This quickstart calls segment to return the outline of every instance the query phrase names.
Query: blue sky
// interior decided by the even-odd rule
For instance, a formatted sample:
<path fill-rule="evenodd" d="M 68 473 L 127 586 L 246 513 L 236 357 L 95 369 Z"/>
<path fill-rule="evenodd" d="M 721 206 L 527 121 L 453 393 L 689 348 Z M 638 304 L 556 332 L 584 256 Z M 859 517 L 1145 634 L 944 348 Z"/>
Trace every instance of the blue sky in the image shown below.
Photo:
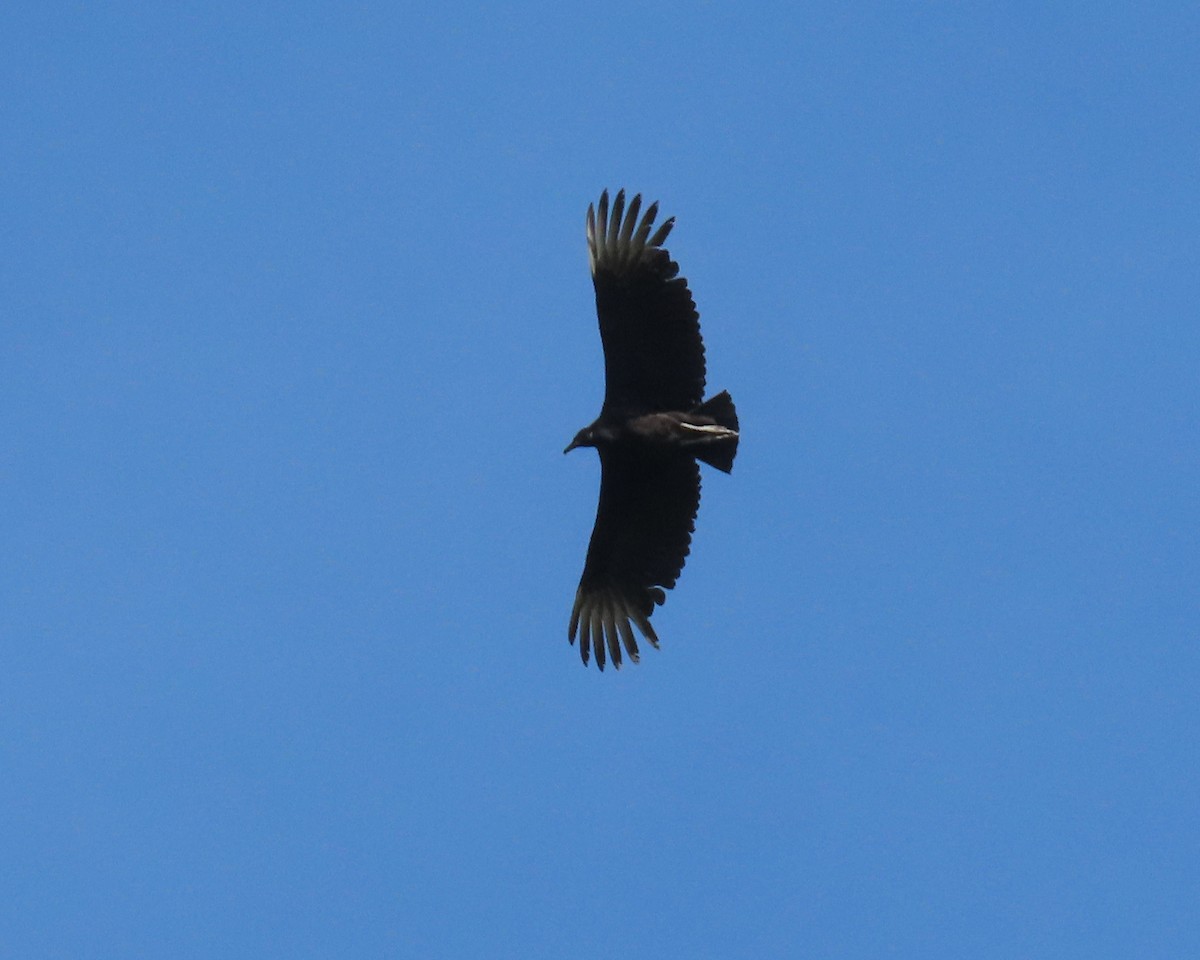
<path fill-rule="evenodd" d="M 1200 16 L 1190 4 L 843 5 L 839 4 L 396 5 L 359 4 L 21 4 L 0 14 L 0 527 L 0 955 L 17 958 L 1182 957 L 1200 949 L 1199 420 L 1200 170 Z M 688 568 L 655 621 L 664 645 L 621 673 L 582 668 L 565 631 L 595 509 L 599 469 L 593 453 L 560 450 L 599 410 L 603 374 L 582 230 L 587 203 L 622 185 L 679 218 L 670 246 L 696 294 L 708 349 L 710 390 L 731 390 L 744 428 L 734 476 L 709 473 Z"/>

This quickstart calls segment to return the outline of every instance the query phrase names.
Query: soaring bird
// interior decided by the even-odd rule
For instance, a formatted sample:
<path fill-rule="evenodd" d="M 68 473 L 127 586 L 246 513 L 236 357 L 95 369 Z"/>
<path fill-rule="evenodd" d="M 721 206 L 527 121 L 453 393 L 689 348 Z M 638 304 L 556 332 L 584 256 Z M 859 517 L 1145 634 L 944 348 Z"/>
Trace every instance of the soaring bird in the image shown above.
<path fill-rule="evenodd" d="M 583 664 L 594 650 L 598 667 L 603 671 L 607 656 L 618 669 L 624 652 L 636 664 L 640 652 L 630 622 L 657 649 L 659 640 L 649 620 L 656 604 L 662 605 L 684 566 L 700 501 L 699 460 L 729 474 L 739 441 L 737 412 L 727 391 L 704 401 L 705 355 L 697 311 L 686 281 L 663 245 L 675 222 L 671 217 L 652 232 L 659 205 L 651 204 L 640 218 L 640 194 L 626 206 L 623 189 L 610 206 L 607 190 L 587 212 L 587 241 L 605 363 L 605 396 L 599 418 L 578 432 L 565 451 L 594 446 L 601 460 L 602 474 L 597 514 L 567 633 L 572 645 L 578 633 Z"/>

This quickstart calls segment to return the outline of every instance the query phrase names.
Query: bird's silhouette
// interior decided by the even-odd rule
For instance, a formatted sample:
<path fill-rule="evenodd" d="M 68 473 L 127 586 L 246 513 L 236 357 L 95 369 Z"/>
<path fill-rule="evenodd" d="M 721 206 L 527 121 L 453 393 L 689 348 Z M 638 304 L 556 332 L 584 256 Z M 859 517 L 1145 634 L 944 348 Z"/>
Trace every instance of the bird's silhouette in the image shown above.
<path fill-rule="evenodd" d="M 642 216 L 640 194 L 626 205 L 624 191 L 618 192 L 610 209 L 607 190 L 587 216 L 587 240 L 605 363 L 605 397 L 599 417 L 577 434 L 564 452 L 584 445 L 597 448 L 603 469 L 596 519 L 570 620 L 569 639 L 573 645 L 578 634 L 584 664 L 593 650 L 600 670 L 608 659 L 619 668 L 623 652 L 636 663 L 639 648 L 631 624 L 656 648 L 659 640 L 649 620 L 656 604 L 662 604 L 684 566 L 700 501 L 699 460 L 729 474 L 738 447 L 739 427 L 735 407 L 727 391 L 704 401 L 705 357 L 697 311 L 688 285 L 663 245 L 675 222 L 671 217 L 654 230 L 658 203 L 649 205 Z"/>

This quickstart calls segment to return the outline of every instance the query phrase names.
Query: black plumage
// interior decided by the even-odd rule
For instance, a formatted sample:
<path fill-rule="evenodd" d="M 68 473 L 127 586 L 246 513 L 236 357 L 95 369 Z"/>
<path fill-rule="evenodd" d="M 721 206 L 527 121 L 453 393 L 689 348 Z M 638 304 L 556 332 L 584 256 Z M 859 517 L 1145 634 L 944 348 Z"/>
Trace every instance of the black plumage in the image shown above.
<path fill-rule="evenodd" d="M 578 634 L 584 664 L 593 652 L 602 671 L 608 658 L 619 668 L 623 652 L 636 663 L 639 652 L 633 626 L 656 648 L 659 640 L 649 620 L 656 604 L 662 604 L 684 566 L 700 501 L 699 460 L 728 473 L 732 468 L 739 438 L 736 409 L 725 391 L 704 402 L 705 356 L 695 304 L 676 263 L 662 246 L 675 222 L 671 217 L 653 231 L 658 204 L 651 204 L 639 220 L 641 197 L 635 196 L 626 209 L 624 191 L 617 193 L 610 211 L 607 190 L 596 208 L 588 206 L 587 237 L 605 365 L 605 396 L 599 418 L 579 432 L 564 452 L 583 446 L 595 446 L 602 462 L 602 479 L 596 519 L 569 626 L 571 644 Z"/>

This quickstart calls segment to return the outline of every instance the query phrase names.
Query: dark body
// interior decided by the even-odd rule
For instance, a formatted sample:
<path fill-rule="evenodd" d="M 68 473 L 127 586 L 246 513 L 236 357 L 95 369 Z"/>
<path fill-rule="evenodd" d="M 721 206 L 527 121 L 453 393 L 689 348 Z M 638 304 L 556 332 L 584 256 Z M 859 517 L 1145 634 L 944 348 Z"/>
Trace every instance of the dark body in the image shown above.
<path fill-rule="evenodd" d="M 639 651 L 632 625 L 657 648 L 658 638 L 649 621 L 655 605 L 662 604 L 684 566 L 700 501 L 699 460 L 730 473 L 738 444 L 738 420 L 731 397 L 725 391 L 704 402 L 705 358 L 695 303 L 677 265 L 662 246 L 675 221 L 668 219 L 651 235 L 658 204 L 652 204 L 639 221 L 641 196 L 634 197 L 626 210 L 623 190 L 609 207 L 607 191 L 588 213 L 587 234 L 599 323 L 605 358 L 606 392 L 599 418 L 578 433 L 566 451 L 582 446 L 596 447 L 602 463 L 602 480 L 597 515 L 570 622 L 569 640 L 579 636 L 581 657 L 586 665 L 593 650 L 600 670 L 608 658 L 619 668 L 623 652 L 636 663 Z"/>

